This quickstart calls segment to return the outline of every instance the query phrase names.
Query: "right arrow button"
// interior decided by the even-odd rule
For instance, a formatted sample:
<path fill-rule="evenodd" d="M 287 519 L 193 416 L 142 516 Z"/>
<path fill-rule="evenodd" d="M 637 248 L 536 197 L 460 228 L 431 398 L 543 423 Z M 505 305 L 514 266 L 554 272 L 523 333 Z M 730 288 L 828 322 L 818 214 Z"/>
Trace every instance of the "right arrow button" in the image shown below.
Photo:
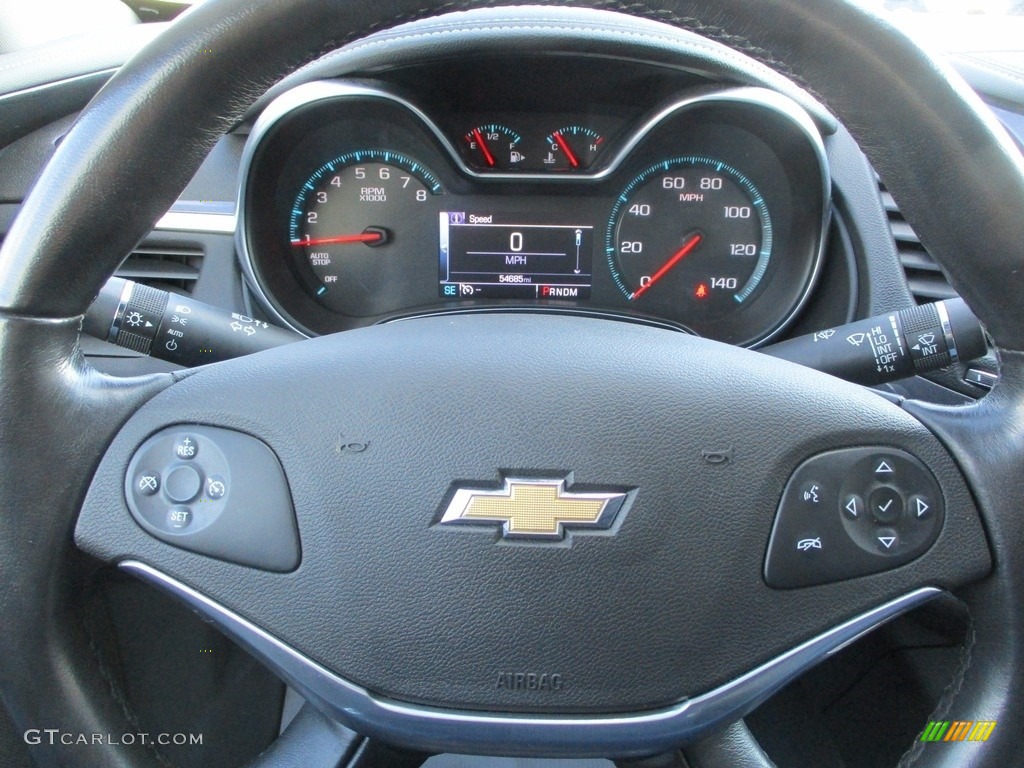
<path fill-rule="evenodd" d="M 921 494 L 914 494 L 908 501 L 908 507 L 911 514 L 916 519 L 923 519 L 929 517 L 932 511 L 932 503 L 928 497 Z"/>

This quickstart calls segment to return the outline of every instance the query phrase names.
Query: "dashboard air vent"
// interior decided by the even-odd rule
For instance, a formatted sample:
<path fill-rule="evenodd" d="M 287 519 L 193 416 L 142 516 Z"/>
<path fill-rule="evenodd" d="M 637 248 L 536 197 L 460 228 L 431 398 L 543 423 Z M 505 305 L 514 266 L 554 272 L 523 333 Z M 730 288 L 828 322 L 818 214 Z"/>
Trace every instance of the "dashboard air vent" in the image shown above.
<path fill-rule="evenodd" d="M 132 252 L 117 270 L 116 275 L 163 290 L 178 293 L 190 294 L 200 274 L 204 253 L 202 248 L 195 244 L 181 245 L 152 244 L 144 242 Z"/>
<path fill-rule="evenodd" d="M 922 304 L 958 296 L 938 267 L 898 208 L 895 202 L 883 185 L 879 181 L 879 187 L 883 203 L 887 213 L 890 228 L 894 237 L 899 257 L 911 291 L 918 304 Z"/>

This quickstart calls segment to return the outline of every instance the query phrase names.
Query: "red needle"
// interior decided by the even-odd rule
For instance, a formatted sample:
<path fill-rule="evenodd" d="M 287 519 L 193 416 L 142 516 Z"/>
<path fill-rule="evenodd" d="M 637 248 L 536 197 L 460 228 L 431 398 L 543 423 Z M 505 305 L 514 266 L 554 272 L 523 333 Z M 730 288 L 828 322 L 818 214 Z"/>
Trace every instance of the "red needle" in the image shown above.
<path fill-rule="evenodd" d="M 650 280 L 632 293 L 629 300 L 635 300 L 641 296 L 663 277 L 680 261 L 689 254 L 702 242 L 703 238 L 699 232 L 695 232 L 686 240 L 681 248 L 657 270 L 655 274 L 651 276 Z"/>
<path fill-rule="evenodd" d="M 494 167 L 497 163 L 489 150 L 483 137 L 478 128 L 474 128 L 472 134 L 483 155 L 486 162 L 489 167 Z"/>
<path fill-rule="evenodd" d="M 562 136 L 559 132 L 554 132 L 553 137 L 566 156 L 572 168 L 579 168 L 579 162 Z"/>
<path fill-rule="evenodd" d="M 353 235 L 344 235 L 333 237 L 314 239 L 306 239 L 290 242 L 294 246 L 312 246 L 332 244 L 369 243 L 374 243 L 382 240 L 384 236 L 381 232 L 377 232 L 371 231 Z"/>

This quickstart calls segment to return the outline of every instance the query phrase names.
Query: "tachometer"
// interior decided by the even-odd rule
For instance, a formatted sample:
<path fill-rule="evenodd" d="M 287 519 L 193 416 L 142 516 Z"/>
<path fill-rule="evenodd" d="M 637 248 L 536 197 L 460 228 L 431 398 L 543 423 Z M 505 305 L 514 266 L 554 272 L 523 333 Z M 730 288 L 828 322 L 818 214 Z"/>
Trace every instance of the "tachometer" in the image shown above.
<path fill-rule="evenodd" d="M 771 264 L 773 237 L 772 221 L 764 197 L 745 175 L 723 162 L 705 156 L 685 156 L 659 162 L 637 175 L 618 196 L 607 228 L 606 253 L 613 280 L 621 292 L 639 308 L 689 321 L 723 315 L 736 310 L 754 297 Z"/>
<path fill-rule="evenodd" d="M 375 310 L 389 273 L 395 271 L 395 255 L 422 245 L 422 230 L 436 224 L 436 210 L 431 201 L 442 192 L 441 184 L 433 174 L 420 164 L 400 153 L 373 149 L 347 153 L 322 165 L 303 184 L 293 204 L 289 221 L 290 246 L 301 268 L 300 273 L 309 276 L 313 293 L 321 303 L 349 315 L 371 314 Z"/>

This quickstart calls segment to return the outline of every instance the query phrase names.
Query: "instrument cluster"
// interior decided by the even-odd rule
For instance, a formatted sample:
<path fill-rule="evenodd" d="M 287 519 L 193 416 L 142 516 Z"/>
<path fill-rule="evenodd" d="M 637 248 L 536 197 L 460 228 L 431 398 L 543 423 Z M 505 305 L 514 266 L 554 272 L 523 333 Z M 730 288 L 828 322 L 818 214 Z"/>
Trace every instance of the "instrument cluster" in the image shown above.
<path fill-rule="evenodd" d="M 662 324 L 734 344 L 757 345 L 778 334 L 803 306 L 819 269 L 830 204 L 829 174 L 820 135 L 809 116 L 785 96 L 760 88 L 695 86 L 645 104 L 634 99 L 605 99 L 574 112 L 544 98 L 519 100 L 517 109 L 494 109 L 473 93 L 455 101 L 423 92 L 417 98 L 388 82 L 322 81 L 299 86 L 273 101 L 253 127 L 243 161 L 241 249 L 245 274 L 265 308 L 282 322 L 308 334 L 321 334 L 412 315 L 451 311 L 521 311 L 580 312 Z"/>

